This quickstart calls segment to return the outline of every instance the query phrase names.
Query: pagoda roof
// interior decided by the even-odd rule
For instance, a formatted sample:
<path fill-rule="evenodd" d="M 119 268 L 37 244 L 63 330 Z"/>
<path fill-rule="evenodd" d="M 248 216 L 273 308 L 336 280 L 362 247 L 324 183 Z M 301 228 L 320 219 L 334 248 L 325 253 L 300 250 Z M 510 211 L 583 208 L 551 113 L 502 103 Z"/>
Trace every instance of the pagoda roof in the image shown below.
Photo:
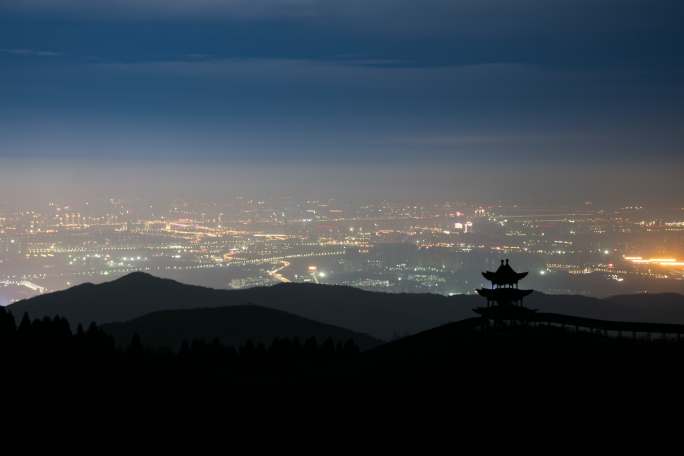
<path fill-rule="evenodd" d="M 483 277 L 495 285 L 512 285 L 517 283 L 528 275 L 528 272 L 518 273 L 509 265 L 509 259 L 505 260 L 501 260 L 501 264 L 495 272 L 487 271 L 482 273 Z"/>

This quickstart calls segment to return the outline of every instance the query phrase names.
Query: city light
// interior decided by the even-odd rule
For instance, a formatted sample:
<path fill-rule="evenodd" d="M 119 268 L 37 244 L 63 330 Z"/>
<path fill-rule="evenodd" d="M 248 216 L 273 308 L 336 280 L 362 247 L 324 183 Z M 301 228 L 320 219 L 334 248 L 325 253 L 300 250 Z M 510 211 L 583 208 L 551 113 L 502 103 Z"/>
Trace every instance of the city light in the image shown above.
<path fill-rule="evenodd" d="M 113 279 L 137 270 L 205 286 L 243 288 L 301 281 L 313 283 L 323 282 L 388 292 L 426 292 L 446 295 L 458 289 L 467 294 L 474 286 L 467 281 L 480 274 L 482 257 L 494 265 L 511 254 L 526 258 L 529 264 L 545 265 L 533 272 L 541 281 L 540 291 L 551 293 L 611 293 L 632 291 L 624 285 L 657 291 L 675 288 L 684 277 L 684 261 L 673 255 L 640 256 L 620 251 L 622 237 L 634 245 L 652 245 L 664 236 L 678 236 L 674 228 L 653 217 L 644 222 L 646 211 L 640 211 L 638 219 L 628 220 L 621 213 L 597 210 L 510 213 L 506 207 L 490 207 L 483 214 L 475 204 L 455 211 L 456 203 L 419 205 L 406 203 L 345 204 L 343 210 L 335 200 L 289 202 L 284 206 L 279 199 L 241 201 L 239 205 L 197 203 L 169 204 L 165 210 L 159 205 L 136 212 L 129 210 L 125 201 L 114 199 L 115 203 L 90 201 L 87 207 L 75 201 L 42 209 L 0 213 L 0 264 L 6 273 L 0 276 L 6 303 L 45 291 L 52 291 L 89 281 L 94 282 Z M 24 279 L 41 289 L 19 285 Z M 554 281 L 545 288 L 546 276 L 553 275 Z M 613 255 L 619 255 L 622 261 L 613 262 Z"/>
<path fill-rule="evenodd" d="M 679 261 L 675 258 L 644 258 L 640 256 L 623 256 L 625 260 L 638 265 L 655 265 L 667 267 L 684 267 L 684 261 Z"/>

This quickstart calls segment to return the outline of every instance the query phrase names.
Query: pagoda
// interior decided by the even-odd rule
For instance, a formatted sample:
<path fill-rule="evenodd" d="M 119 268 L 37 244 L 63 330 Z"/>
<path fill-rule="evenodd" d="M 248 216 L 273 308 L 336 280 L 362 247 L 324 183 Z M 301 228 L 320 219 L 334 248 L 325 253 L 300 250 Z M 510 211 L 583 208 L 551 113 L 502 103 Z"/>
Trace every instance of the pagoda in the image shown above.
<path fill-rule="evenodd" d="M 487 271 L 482 273 L 483 277 L 491 282 L 491 288 L 482 288 L 477 290 L 478 294 L 487 299 L 487 306 L 473 309 L 477 313 L 487 318 L 499 321 L 504 320 L 526 320 L 535 314 L 536 310 L 530 309 L 523 305 L 523 298 L 531 294 L 534 290 L 526 290 L 518 288 L 518 283 L 528 275 L 528 272 L 517 273 L 509 264 L 509 260 L 501 260 L 501 264 L 495 272 Z"/>

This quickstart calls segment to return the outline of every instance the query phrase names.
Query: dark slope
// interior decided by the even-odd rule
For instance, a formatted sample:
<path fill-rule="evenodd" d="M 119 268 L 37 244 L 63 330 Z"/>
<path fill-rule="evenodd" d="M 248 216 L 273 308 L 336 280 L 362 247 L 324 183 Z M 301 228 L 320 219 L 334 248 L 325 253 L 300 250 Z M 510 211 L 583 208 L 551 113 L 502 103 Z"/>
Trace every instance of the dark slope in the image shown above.
<path fill-rule="evenodd" d="M 63 291 L 40 296 L 13 304 L 9 308 L 18 318 L 26 311 L 34 318 L 49 315 L 63 315 L 73 324 L 94 322 L 105 323 L 129 320 L 156 311 L 252 304 L 277 309 L 317 321 L 345 328 L 386 340 L 392 339 L 395 334 L 412 334 L 450 322 L 473 317 L 472 309 L 484 304 L 479 296 L 461 296 L 447 297 L 430 294 L 392 294 L 365 291 L 349 287 L 307 284 L 286 284 L 242 290 L 220 290 L 188 285 L 142 273 L 134 273 L 117 280 L 97 285 L 85 284 Z M 528 306 L 546 312 L 609 320 L 684 323 L 684 295 L 635 295 L 604 300 L 580 296 L 554 296 L 535 293 L 525 300 Z"/>
<path fill-rule="evenodd" d="M 658 294 L 646 294 L 624 295 L 601 299 L 575 295 L 546 295 L 539 293 L 535 293 L 525 300 L 527 306 L 538 309 L 543 312 L 564 314 L 589 318 L 608 320 L 644 322 L 656 322 L 684 324 L 684 296 L 672 293 Z"/>
<path fill-rule="evenodd" d="M 537 309 L 541 312 L 566 314 L 590 318 L 613 320 L 629 320 L 621 317 L 622 311 L 619 306 L 604 300 L 597 298 L 579 295 L 549 295 L 542 293 L 536 292 L 525 299 L 525 305 L 530 308 Z"/>
<path fill-rule="evenodd" d="M 664 293 L 660 294 L 647 294 L 621 295 L 608 298 L 605 300 L 623 311 L 626 319 L 634 321 L 659 321 L 675 323 L 684 323 L 684 296 L 673 293 Z"/>
<path fill-rule="evenodd" d="M 479 301 L 478 297 L 473 296 L 456 299 L 434 294 L 398 294 L 370 292 L 350 287 L 307 284 L 282 284 L 270 287 L 247 290 L 250 301 L 257 304 L 290 312 L 315 320 L 333 324 L 388 340 L 396 336 L 410 334 L 449 322 L 459 320 L 472 316 L 472 309 Z"/>
<path fill-rule="evenodd" d="M 427 392 L 442 385 L 448 385 L 449 391 L 465 399 L 479 396 L 493 398 L 528 400 L 542 394 L 553 400 L 570 392 L 581 390 L 585 393 L 601 390 L 614 392 L 625 385 L 679 385 L 684 378 L 684 372 L 680 362 L 684 349 L 684 345 L 672 339 L 668 341 L 609 337 L 596 333 L 543 325 L 482 327 L 482 319 L 472 318 L 438 327 L 383 345 L 360 354 L 353 362 L 340 368 L 332 369 L 328 376 L 333 379 L 341 379 L 348 384 L 375 384 L 385 386 L 397 383 L 417 386 Z M 633 394 L 633 387 L 624 394 Z M 615 323 L 627 326 L 631 323 Z"/>
<path fill-rule="evenodd" d="M 240 346 L 248 340 L 270 344 L 274 338 L 298 338 L 302 341 L 314 336 L 320 343 L 328 338 L 344 343 L 351 338 L 362 350 L 379 345 L 381 341 L 366 335 L 354 332 L 338 327 L 321 323 L 281 311 L 253 305 L 240 305 L 226 307 L 164 311 L 154 312 L 127 322 L 102 325 L 102 329 L 113 336 L 119 345 L 129 344 L 135 333 L 140 335 L 144 345 L 156 348 L 165 348 L 178 349 L 184 340 L 189 342 L 194 339 L 202 339 L 209 342 L 217 338 L 226 346 Z"/>

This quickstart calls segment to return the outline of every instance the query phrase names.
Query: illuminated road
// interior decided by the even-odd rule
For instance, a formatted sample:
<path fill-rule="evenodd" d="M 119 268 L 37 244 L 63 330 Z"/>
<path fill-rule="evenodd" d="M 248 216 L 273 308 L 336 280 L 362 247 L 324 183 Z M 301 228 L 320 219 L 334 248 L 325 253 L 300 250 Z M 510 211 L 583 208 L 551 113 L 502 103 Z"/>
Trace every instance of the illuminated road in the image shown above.
<path fill-rule="evenodd" d="M 48 290 L 46 288 L 36 284 L 27 280 L 23 280 L 15 281 L 6 280 L 4 281 L 0 281 L 0 285 L 4 285 L 6 286 L 10 285 L 21 286 L 37 292 L 42 294 Z"/>
<path fill-rule="evenodd" d="M 291 281 L 281 274 L 280 271 L 290 266 L 290 263 L 286 261 L 282 261 L 280 262 L 281 266 L 280 267 L 268 272 L 269 275 L 273 278 L 281 282 L 282 283 L 290 283 Z"/>

